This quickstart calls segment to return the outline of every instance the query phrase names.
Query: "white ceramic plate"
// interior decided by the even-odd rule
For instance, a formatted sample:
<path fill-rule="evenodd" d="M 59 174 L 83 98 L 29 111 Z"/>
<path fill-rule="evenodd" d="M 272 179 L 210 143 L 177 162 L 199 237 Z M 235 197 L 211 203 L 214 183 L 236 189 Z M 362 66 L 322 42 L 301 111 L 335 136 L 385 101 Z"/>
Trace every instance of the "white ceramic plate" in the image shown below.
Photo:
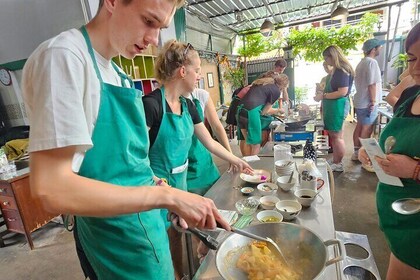
<path fill-rule="evenodd" d="M 265 182 L 270 181 L 271 177 L 271 175 L 269 171 L 264 170 L 260 169 L 255 169 L 253 175 L 250 175 L 243 173 L 240 174 L 240 178 L 244 181 L 250 183 L 257 184 Z"/>

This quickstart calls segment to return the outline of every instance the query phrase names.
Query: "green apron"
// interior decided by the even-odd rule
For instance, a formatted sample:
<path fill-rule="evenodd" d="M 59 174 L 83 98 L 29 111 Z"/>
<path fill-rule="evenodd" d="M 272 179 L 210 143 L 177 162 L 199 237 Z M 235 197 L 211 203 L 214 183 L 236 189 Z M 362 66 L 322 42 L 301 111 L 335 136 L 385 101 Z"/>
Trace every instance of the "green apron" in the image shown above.
<path fill-rule="evenodd" d="M 149 143 L 141 92 L 133 88 L 126 88 L 104 83 L 98 68 L 89 37 L 83 26 L 81 30 L 85 39 L 97 75 L 101 85 L 101 93 L 99 111 L 92 137 L 93 147 L 86 153 L 79 172 L 80 176 L 114 184 L 123 187 L 139 187 L 154 184 L 152 170 L 149 165 L 148 153 Z M 163 221 L 160 217 L 160 208 L 148 211 L 106 218 L 88 217 L 77 217 L 77 233 L 84 251 L 99 280 L 100 279 L 174 279 L 174 274 L 168 240 Z M 129 79 L 113 64 L 114 69 L 118 72 L 122 79 Z"/>
<path fill-rule="evenodd" d="M 272 108 L 277 108 L 275 109 L 280 108 L 280 105 L 279 100 L 275 100 L 277 101 L 272 105 Z"/>
<path fill-rule="evenodd" d="M 242 103 L 238 108 L 236 115 L 238 125 L 237 126 L 237 136 L 244 140 L 243 136 L 241 132 L 241 128 L 244 129 L 246 128 L 240 127 L 239 116 L 240 118 L 240 112 L 243 110 L 247 112 L 248 123 L 247 130 L 248 135 L 246 143 L 252 145 L 261 144 L 262 140 L 262 135 L 261 131 L 267 129 L 271 123 L 275 119 L 271 116 L 263 115 L 261 113 L 263 108 L 265 104 L 255 107 L 254 109 L 248 110 L 244 108 Z"/>
<path fill-rule="evenodd" d="M 341 97 L 337 99 L 322 99 L 322 108 L 324 125 L 326 130 L 337 132 L 342 130 L 343 125 L 345 117 L 345 108 L 348 97 Z M 331 76 L 329 75 L 326 79 L 326 85 L 324 91 L 327 94 L 333 91 L 330 84 Z"/>
<path fill-rule="evenodd" d="M 213 162 L 211 154 L 195 135 L 194 135 L 192 139 L 192 144 L 188 156 L 189 163 L 188 168 L 187 181 L 188 191 L 202 195 L 204 195 L 211 186 L 219 179 L 220 175 L 218 169 Z M 204 121 L 203 109 L 201 107 L 199 100 L 193 97 L 193 100 L 196 107 L 199 115 L 202 121 Z"/>
<path fill-rule="evenodd" d="M 376 194 L 380 228 L 384 233 L 392 253 L 401 261 L 420 270 L 420 261 L 419 246 L 414 244 L 419 244 L 420 238 L 420 213 L 409 215 L 402 215 L 393 211 L 391 206 L 392 202 L 398 199 L 407 197 L 416 198 L 420 198 L 420 184 L 411 179 L 401 179 L 403 183 L 404 187 L 400 187 L 379 183 Z M 411 109 L 409 105 L 420 93 L 420 90 L 416 95 L 404 102 L 395 113 L 394 116 L 381 133 L 380 138 L 380 144 L 383 151 L 385 140 L 390 136 L 394 136 L 397 140 L 395 145 L 392 150 L 392 153 L 406 155 L 410 157 L 420 157 L 420 147 L 419 143 L 420 135 L 420 118 L 410 117 L 403 116 L 404 112 Z"/>
<path fill-rule="evenodd" d="M 185 98 L 181 97 L 180 100 L 183 112 L 179 115 L 166 111 L 166 100 L 164 94 L 165 90 L 163 86 L 160 90 L 162 97 L 162 105 L 163 115 L 160 127 L 155 141 L 150 149 L 149 156 L 151 168 L 157 177 L 167 179 L 169 185 L 176 188 L 186 191 L 187 189 L 188 152 L 191 146 L 192 138 L 194 131 L 193 122 L 189 113 Z M 167 220 L 167 215 L 168 211 L 162 208 L 162 216 L 167 228 L 171 225 Z"/>

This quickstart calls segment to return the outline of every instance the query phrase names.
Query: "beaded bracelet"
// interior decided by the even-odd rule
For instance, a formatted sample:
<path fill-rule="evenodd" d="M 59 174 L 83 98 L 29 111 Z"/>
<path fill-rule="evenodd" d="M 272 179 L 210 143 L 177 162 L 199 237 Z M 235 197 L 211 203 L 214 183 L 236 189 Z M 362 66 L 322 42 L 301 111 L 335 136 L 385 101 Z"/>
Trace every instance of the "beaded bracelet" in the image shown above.
<path fill-rule="evenodd" d="M 414 171 L 412 179 L 416 181 L 418 183 L 420 183 L 419 177 L 420 171 L 420 160 L 417 160 L 417 164 Z"/>
<path fill-rule="evenodd" d="M 161 183 L 166 183 L 167 185 L 167 180 L 164 178 L 160 179 L 159 179 L 156 184 L 157 185 L 159 186 L 163 184 Z"/>

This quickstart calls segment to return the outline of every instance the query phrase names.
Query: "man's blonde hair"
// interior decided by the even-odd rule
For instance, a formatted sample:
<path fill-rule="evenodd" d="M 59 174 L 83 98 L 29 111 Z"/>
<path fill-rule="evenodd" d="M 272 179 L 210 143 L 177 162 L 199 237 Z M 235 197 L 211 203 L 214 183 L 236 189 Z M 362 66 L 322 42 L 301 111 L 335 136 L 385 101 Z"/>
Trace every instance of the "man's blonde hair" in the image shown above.
<path fill-rule="evenodd" d="M 166 0 L 169 1 L 174 2 L 176 9 L 178 9 L 185 5 L 185 0 Z M 133 0 L 123 0 L 123 3 L 126 5 L 130 4 Z M 98 10 L 103 6 L 104 0 L 99 0 L 99 6 Z"/>

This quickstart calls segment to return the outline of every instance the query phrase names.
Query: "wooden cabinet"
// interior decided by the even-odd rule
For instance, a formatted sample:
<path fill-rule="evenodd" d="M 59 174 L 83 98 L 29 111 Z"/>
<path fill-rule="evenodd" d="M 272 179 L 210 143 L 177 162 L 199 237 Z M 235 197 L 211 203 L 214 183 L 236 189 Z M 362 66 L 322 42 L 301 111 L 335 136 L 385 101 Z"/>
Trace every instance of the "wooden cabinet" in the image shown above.
<path fill-rule="evenodd" d="M 3 218 L 9 231 L 24 234 L 31 249 L 34 249 L 31 233 L 49 222 L 54 217 L 58 216 L 58 214 L 48 213 L 43 207 L 39 199 L 32 197 L 29 181 L 29 168 L 27 168 L 18 172 L 18 176 L 8 180 L 0 180 L 0 206 Z"/>
<path fill-rule="evenodd" d="M 148 94 L 156 88 L 157 83 L 155 79 L 154 68 L 157 51 L 155 47 L 151 46 L 142 54 L 137 56 L 132 59 L 128 59 L 120 55 L 113 58 L 113 60 L 129 77 L 133 79 L 134 84 L 137 89 L 141 90 L 144 94 Z"/>

